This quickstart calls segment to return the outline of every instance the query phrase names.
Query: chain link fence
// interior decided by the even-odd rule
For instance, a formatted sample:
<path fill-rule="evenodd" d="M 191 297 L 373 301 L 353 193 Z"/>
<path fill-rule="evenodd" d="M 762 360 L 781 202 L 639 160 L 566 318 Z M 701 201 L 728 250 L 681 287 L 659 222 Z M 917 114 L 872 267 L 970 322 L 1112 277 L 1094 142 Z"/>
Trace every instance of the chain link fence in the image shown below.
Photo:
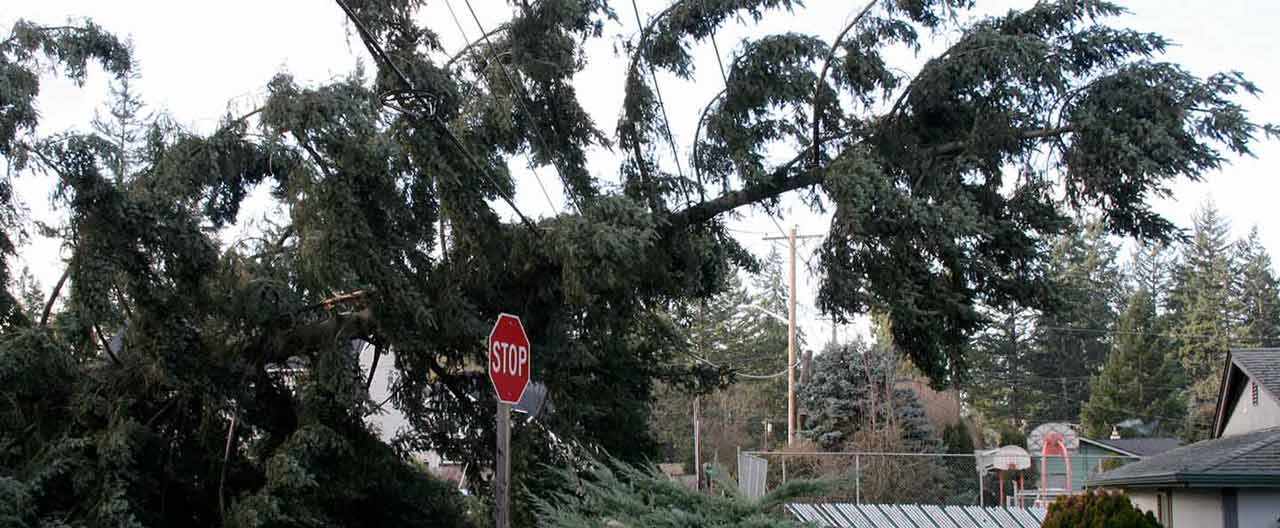
<path fill-rule="evenodd" d="M 1102 471 L 1133 461 L 1135 457 L 1071 455 L 1069 465 L 1060 457 L 1031 457 L 1031 465 L 1026 470 L 979 473 L 977 454 L 910 453 L 904 452 L 835 452 L 747 451 L 741 453 L 734 476 L 743 495 L 759 497 L 791 479 L 833 480 L 841 483 L 828 495 L 817 500 L 861 504 L 896 504 L 1043 506 L 1062 495 L 1081 492 L 1085 481 Z"/>

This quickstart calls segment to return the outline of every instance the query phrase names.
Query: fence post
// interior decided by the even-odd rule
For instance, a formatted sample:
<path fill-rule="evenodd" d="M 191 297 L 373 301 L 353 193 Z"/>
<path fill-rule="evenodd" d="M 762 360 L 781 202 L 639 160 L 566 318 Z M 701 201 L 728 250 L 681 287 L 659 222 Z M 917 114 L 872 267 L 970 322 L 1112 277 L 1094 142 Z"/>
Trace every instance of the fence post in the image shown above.
<path fill-rule="evenodd" d="M 860 455 L 856 454 L 855 455 L 855 503 L 861 505 L 860 494 L 860 476 L 861 471 L 860 462 Z"/>
<path fill-rule="evenodd" d="M 785 455 L 781 457 L 782 469 L 782 480 L 781 484 L 785 484 L 787 479 L 787 472 L 786 457 Z"/>

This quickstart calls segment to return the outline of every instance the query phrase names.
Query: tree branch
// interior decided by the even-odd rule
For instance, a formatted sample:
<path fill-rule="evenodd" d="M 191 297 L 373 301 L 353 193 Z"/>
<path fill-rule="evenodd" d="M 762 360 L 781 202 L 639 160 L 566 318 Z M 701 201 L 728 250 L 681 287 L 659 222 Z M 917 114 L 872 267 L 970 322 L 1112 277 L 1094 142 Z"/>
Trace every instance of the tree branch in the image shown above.
<path fill-rule="evenodd" d="M 383 349 L 381 345 L 374 345 L 374 353 L 366 383 L 365 390 L 367 394 L 370 389 Z"/>
<path fill-rule="evenodd" d="M 725 193 L 714 199 L 697 204 L 671 214 L 668 218 L 670 228 L 678 228 L 708 221 L 718 215 L 736 208 L 769 199 L 791 191 L 821 183 L 825 177 L 825 167 L 814 167 L 793 176 L 789 175 L 795 164 L 801 162 L 808 153 L 807 149 L 790 161 L 774 169 L 767 180 L 741 189 Z M 953 141 L 920 150 L 919 156 L 939 156 L 953 154 L 962 150 L 969 144 L 965 141 Z M 1021 131 L 1021 138 L 1027 140 L 1061 136 L 1073 131 L 1070 126 Z"/>
<path fill-rule="evenodd" d="M 939 156 L 953 154 L 963 150 L 969 143 L 965 141 L 952 141 L 921 150 L 920 153 L 923 156 Z M 1021 132 L 1021 139 L 1037 139 L 1060 136 L 1074 131 L 1070 125 L 1042 129 L 1028 130 Z"/>
<path fill-rule="evenodd" d="M 69 276 L 71 268 L 68 266 L 55 285 L 46 304 L 45 304 L 40 322 L 40 327 L 46 327 L 54 304 L 59 295 L 61 290 Z"/>
<path fill-rule="evenodd" d="M 672 229 L 705 222 L 720 214 L 741 206 L 759 202 L 790 191 L 820 183 L 824 173 L 820 168 L 806 171 L 797 176 L 788 177 L 791 168 L 805 157 L 806 153 L 802 153 L 773 171 L 769 179 L 761 183 L 725 193 L 714 199 L 697 204 L 672 214 L 669 218 L 669 223 Z"/>
<path fill-rule="evenodd" d="M 107 341 L 98 324 L 95 322 L 92 327 L 105 352 L 116 365 L 118 366 L 122 364 L 121 362 L 111 349 L 109 342 Z"/>
<path fill-rule="evenodd" d="M 820 148 L 821 144 L 820 129 L 820 119 L 819 114 L 821 107 L 820 90 L 825 81 L 825 77 L 835 56 L 837 49 L 849 31 L 863 19 L 879 0 L 872 0 L 865 5 L 861 11 L 841 32 L 832 43 L 830 50 L 815 82 L 813 100 L 813 162 L 815 166 L 820 163 Z"/>
<path fill-rule="evenodd" d="M 466 55 L 466 53 L 481 42 L 486 40 L 490 37 L 497 33 L 508 29 L 508 24 L 502 24 L 484 34 L 479 38 L 472 41 L 450 58 L 445 64 L 443 69 L 448 71 L 456 61 Z"/>

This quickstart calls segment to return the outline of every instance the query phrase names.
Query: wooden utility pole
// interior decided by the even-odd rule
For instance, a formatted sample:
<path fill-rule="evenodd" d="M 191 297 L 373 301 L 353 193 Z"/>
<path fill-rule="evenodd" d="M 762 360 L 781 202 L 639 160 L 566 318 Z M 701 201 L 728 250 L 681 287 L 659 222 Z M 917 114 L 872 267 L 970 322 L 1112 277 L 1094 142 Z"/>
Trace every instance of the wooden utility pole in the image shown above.
<path fill-rule="evenodd" d="M 700 451 L 700 396 L 695 396 L 693 404 L 693 450 L 695 467 L 693 468 L 696 478 L 696 490 L 702 490 L 702 465 Z"/>
<path fill-rule="evenodd" d="M 796 345 L 796 314 L 797 310 L 796 293 L 796 233 L 797 229 L 794 224 L 789 233 L 789 288 L 788 317 L 789 321 L 788 336 L 788 419 L 787 442 L 790 447 L 794 442 L 797 423 L 795 381 Z"/>
<path fill-rule="evenodd" d="M 497 445 L 495 461 L 495 528 L 509 528 L 510 524 L 509 489 L 510 477 L 510 415 L 511 403 L 497 402 Z"/>
<path fill-rule="evenodd" d="M 795 383 L 795 372 L 797 353 L 797 300 L 796 277 L 796 239 L 811 238 L 819 238 L 821 235 L 797 235 L 797 226 L 793 225 L 787 237 L 765 237 L 765 240 L 780 240 L 784 238 L 788 241 L 789 247 L 788 312 L 788 363 L 787 368 L 788 390 L 787 442 L 788 446 L 793 445 L 798 424 Z"/>

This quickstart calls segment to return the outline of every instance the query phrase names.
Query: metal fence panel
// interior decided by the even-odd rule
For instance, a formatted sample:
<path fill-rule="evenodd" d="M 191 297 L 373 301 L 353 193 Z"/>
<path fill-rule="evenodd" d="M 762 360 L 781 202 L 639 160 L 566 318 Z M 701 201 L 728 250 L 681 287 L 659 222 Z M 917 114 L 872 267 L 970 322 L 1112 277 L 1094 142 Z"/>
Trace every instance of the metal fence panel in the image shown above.
<path fill-rule="evenodd" d="M 747 497 L 757 499 L 764 496 L 768 471 L 768 462 L 763 458 L 748 454 L 740 454 L 738 458 L 738 483 L 740 492 Z"/>

